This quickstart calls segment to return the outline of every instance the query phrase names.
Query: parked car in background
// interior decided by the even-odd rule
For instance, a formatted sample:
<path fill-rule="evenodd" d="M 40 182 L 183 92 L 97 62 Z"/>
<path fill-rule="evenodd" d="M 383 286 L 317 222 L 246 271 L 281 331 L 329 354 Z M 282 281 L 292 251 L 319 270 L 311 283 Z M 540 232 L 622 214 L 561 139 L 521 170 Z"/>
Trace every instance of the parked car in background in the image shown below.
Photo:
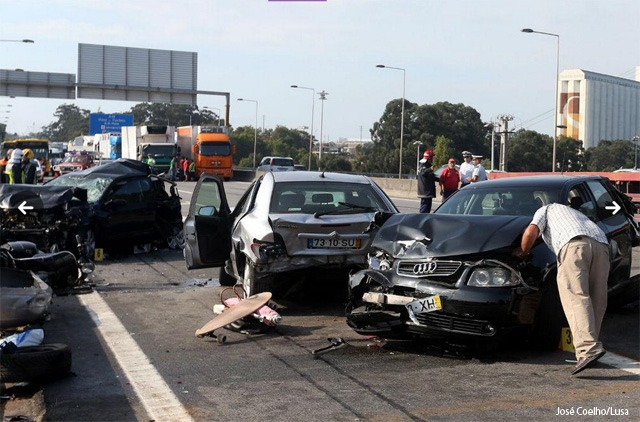
<path fill-rule="evenodd" d="M 284 171 L 295 171 L 294 161 L 292 157 L 264 157 L 261 161 L 259 165 L 256 170 L 259 171 L 269 172 Z"/>
<path fill-rule="evenodd" d="M 166 247 L 179 248 L 183 245 L 181 206 L 175 183 L 151 174 L 149 166 L 139 161 L 127 159 L 118 159 L 111 162 L 61 176 L 48 182 L 44 187 L 53 187 L 62 186 L 86 189 L 87 199 L 92 207 L 92 229 L 96 246 L 117 253 L 129 253 L 137 245 L 143 246 L 151 244 L 156 247 Z"/>
<path fill-rule="evenodd" d="M 208 267 L 222 267 L 220 281 L 224 285 L 241 284 L 250 295 L 276 287 L 289 276 L 306 277 L 310 268 L 334 268 L 346 271 L 366 266 L 368 249 L 375 234 L 385 218 L 399 211 L 387 196 L 369 177 L 326 172 L 266 172 L 252 183 L 231 212 L 226 198 L 222 179 L 212 175 L 203 175 L 195 186 L 188 215 L 184 222 L 186 266 L 190 269 Z"/>
<path fill-rule="evenodd" d="M 609 309 L 621 306 L 638 298 L 638 278 L 630 279 L 632 247 L 640 244 L 639 229 L 633 217 L 635 206 L 604 177 L 541 176 L 504 178 L 468 185 L 455 193 L 431 214 L 392 215 L 374 238 L 369 259 L 369 268 L 350 277 L 347 322 L 359 334 L 399 338 L 432 337 L 483 340 L 502 337 L 515 331 L 528 330 L 534 345 L 553 351 L 558 347 L 562 327 L 566 325 L 556 286 L 556 256 L 541 239 L 537 240 L 528 259 L 524 261 L 513 256 L 512 252 L 520 243 L 523 232 L 539 207 L 552 203 L 566 204 L 578 209 L 599 225 L 610 240 Z"/>

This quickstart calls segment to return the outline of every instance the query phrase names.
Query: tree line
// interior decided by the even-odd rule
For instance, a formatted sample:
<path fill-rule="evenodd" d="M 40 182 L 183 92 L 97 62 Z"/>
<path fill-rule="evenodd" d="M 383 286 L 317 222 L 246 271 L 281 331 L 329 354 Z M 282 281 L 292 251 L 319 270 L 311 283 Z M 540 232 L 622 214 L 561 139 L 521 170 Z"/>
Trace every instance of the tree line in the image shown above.
<path fill-rule="evenodd" d="M 400 130 L 402 99 L 395 99 L 387 104 L 379 120 L 375 122 L 370 130 L 372 142 L 360 146 L 352 153 L 323 153 L 321 161 L 315 153 L 309 157 L 310 134 L 306 131 L 279 126 L 275 128 L 257 130 L 256 162 L 269 155 L 293 157 L 296 163 L 316 169 L 373 174 L 398 174 L 400 155 Z M 445 102 L 421 105 L 405 100 L 404 107 L 405 112 L 402 148 L 402 161 L 403 175 L 415 175 L 417 159 L 426 148 L 435 152 L 434 164 L 436 168 L 446 163 L 450 156 L 461 162 L 461 152 L 465 149 L 484 156 L 483 165 L 491 169 L 491 132 L 482 120 L 478 111 L 468 105 Z M 556 143 L 556 166 L 558 171 L 611 171 L 621 168 L 633 168 L 636 162 L 636 147 L 631 140 L 602 140 L 598 146 L 584 150 L 578 140 L 560 136 Z M 158 103 L 141 103 L 122 113 L 134 115 L 134 125 L 186 126 L 190 124 L 205 126 L 217 125 L 221 118 L 212 110 L 195 106 Z M 551 171 L 553 138 L 535 131 L 521 129 L 510 135 L 506 169 L 516 172 Z M 53 121 L 36 133 L 27 134 L 31 137 L 45 137 L 54 142 L 66 142 L 89 132 L 90 111 L 71 104 L 62 104 L 56 110 Z M 234 165 L 252 168 L 255 130 L 253 126 L 229 127 L 230 140 L 236 147 Z M 494 155 L 498 161 L 498 141 L 496 141 Z M 15 134 L 6 134 L 7 139 L 19 136 Z M 497 162 L 492 168 L 498 168 Z"/>

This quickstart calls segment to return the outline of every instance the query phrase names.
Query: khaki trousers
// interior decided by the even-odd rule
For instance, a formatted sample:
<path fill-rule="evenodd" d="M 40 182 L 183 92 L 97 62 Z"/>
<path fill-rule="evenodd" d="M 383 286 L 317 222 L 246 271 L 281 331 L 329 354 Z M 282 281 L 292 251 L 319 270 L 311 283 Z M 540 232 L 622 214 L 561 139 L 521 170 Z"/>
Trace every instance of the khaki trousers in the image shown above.
<path fill-rule="evenodd" d="M 557 280 L 560 299 L 572 333 L 576 356 L 578 360 L 595 354 L 604 350 L 602 344 L 598 339 L 607 304 L 607 283 L 610 264 L 608 246 L 586 236 L 580 236 L 569 241 L 560 251 L 558 255 L 558 273 Z"/>

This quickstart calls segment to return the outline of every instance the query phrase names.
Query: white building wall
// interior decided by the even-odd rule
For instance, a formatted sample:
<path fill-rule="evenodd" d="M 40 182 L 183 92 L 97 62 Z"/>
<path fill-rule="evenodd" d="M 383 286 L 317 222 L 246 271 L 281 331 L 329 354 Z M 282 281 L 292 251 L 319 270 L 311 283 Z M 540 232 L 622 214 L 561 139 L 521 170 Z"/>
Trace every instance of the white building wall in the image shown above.
<path fill-rule="evenodd" d="M 602 140 L 616 140 L 625 139 L 629 140 L 636 136 L 640 135 L 640 82 L 577 69 L 563 71 L 560 75 L 560 90 L 558 99 L 560 107 L 559 125 L 566 125 L 567 129 L 559 129 L 558 134 L 582 140 L 584 148 L 594 147 Z M 637 70 L 637 77 L 640 77 L 640 66 Z M 579 94 L 579 100 L 575 97 Z"/>

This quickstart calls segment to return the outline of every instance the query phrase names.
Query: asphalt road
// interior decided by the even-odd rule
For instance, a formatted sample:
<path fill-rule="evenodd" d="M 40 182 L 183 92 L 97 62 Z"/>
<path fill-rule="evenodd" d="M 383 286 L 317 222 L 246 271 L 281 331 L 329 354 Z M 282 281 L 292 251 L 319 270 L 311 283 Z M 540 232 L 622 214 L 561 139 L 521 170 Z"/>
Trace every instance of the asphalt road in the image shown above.
<path fill-rule="evenodd" d="M 217 282 L 217 270 L 187 270 L 179 251 L 164 250 L 96 264 L 93 293 L 55 297 L 51 320 L 45 325 L 46 341 L 70 344 L 73 352 L 72 376 L 40 386 L 9 388 L 19 398 L 3 402 L 3 417 L 24 414 L 35 420 L 70 421 L 155 421 L 296 420 L 304 421 L 551 420 L 572 412 L 585 420 L 603 420 L 605 411 L 622 421 L 640 419 L 640 336 L 638 302 L 605 317 L 602 338 L 609 352 L 598 366 L 572 378 L 573 354 L 567 351 L 537 352 L 518 342 L 504 343 L 491 350 L 462 345 L 392 341 L 382 342 L 355 334 L 344 321 L 344 285 L 334 274 L 317 272 L 316 280 L 292 292 L 287 300 L 280 301 L 283 322 L 271 333 L 248 335 L 222 330 L 229 337 L 225 346 L 196 337 L 193 333 L 213 316 L 212 306 L 219 301 L 221 289 Z M 310 352 L 329 345 L 328 338 L 342 337 L 347 344 L 317 357 Z M 403 211 L 417 211 L 417 200 L 393 198 Z M 248 183 L 232 182 L 225 185 L 228 196 L 239 195 Z M 193 183 L 181 183 L 179 187 L 185 213 Z"/>

